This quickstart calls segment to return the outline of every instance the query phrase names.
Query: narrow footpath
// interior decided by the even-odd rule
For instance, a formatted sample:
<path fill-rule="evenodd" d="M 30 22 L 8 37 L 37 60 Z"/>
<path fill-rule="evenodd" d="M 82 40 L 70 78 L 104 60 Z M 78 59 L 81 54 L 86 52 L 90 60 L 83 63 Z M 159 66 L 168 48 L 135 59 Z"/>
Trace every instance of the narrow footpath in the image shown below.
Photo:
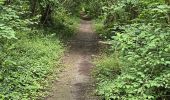
<path fill-rule="evenodd" d="M 54 83 L 52 95 L 45 99 L 48 100 L 97 100 L 93 93 L 93 86 L 90 74 L 91 74 L 91 70 L 93 66 L 92 61 L 93 54 L 94 55 L 96 55 L 98 50 L 98 41 L 97 36 L 92 28 L 92 22 L 90 21 L 81 20 L 80 26 L 76 36 L 72 39 L 70 41 L 70 46 L 71 46 L 69 51 L 66 55 L 63 60 L 64 64 L 66 67 L 64 71 L 59 75 L 59 80 L 55 83 Z"/>

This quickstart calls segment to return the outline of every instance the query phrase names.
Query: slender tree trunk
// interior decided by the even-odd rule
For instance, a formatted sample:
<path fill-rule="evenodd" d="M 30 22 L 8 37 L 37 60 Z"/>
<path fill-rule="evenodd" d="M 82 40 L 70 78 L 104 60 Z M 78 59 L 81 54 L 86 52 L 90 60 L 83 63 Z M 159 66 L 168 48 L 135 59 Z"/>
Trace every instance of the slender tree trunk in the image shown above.
<path fill-rule="evenodd" d="M 165 3 L 169 5 L 170 5 L 170 0 L 165 0 Z"/>
<path fill-rule="evenodd" d="M 36 11 L 37 3 L 38 0 L 30 0 L 30 4 L 31 16 L 35 16 Z"/>
<path fill-rule="evenodd" d="M 168 18 L 167 22 L 170 23 L 170 12 L 168 12 Z M 170 6 L 170 0 L 165 0 L 165 3 Z"/>
<path fill-rule="evenodd" d="M 51 19 L 52 8 L 50 4 L 48 4 L 44 10 L 43 10 L 41 18 L 41 22 L 43 25 L 48 24 L 50 24 L 48 23 L 52 20 Z"/>
<path fill-rule="evenodd" d="M 11 4 L 12 0 L 6 0 L 4 3 L 4 5 L 8 5 Z"/>
<path fill-rule="evenodd" d="M 138 17 L 138 13 L 136 9 L 138 8 L 135 7 L 131 7 L 130 10 L 131 15 L 130 16 L 131 21 L 132 20 Z"/>

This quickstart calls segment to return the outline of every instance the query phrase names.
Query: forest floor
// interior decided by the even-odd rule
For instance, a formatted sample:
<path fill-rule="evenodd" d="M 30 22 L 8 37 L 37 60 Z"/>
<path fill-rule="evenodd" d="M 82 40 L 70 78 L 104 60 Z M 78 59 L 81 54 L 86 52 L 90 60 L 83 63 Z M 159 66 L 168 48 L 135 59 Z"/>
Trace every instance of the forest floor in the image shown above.
<path fill-rule="evenodd" d="M 94 96 L 94 88 L 92 79 L 90 73 L 91 75 L 91 70 L 93 67 L 92 61 L 93 57 L 94 56 L 98 54 L 98 38 L 94 31 L 92 27 L 92 21 L 89 21 L 81 20 L 80 26 L 79 26 L 77 34 L 69 41 L 70 48 L 68 52 L 64 57 L 63 60 L 64 66 L 66 66 L 66 67 L 63 72 L 59 75 L 59 80 L 56 81 L 52 87 L 52 90 L 51 95 L 45 100 L 97 100 L 97 98 L 98 97 Z"/>

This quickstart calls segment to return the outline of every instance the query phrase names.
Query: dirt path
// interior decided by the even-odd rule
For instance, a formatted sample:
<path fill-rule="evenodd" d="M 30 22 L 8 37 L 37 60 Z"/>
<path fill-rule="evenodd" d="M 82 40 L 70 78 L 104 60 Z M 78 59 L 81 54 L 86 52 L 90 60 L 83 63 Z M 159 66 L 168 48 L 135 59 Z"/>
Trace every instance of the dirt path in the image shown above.
<path fill-rule="evenodd" d="M 71 47 L 69 53 L 65 56 L 64 61 L 66 68 L 59 76 L 59 80 L 54 85 L 52 95 L 45 100 L 97 100 L 95 96 L 93 96 L 93 88 L 90 75 L 91 70 L 93 66 L 91 60 L 92 62 L 92 56 L 95 55 L 96 55 L 98 46 L 97 45 L 97 37 L 92 28 L 92 22 L 90 21 L 86 21 L 82 20 L 79 27 L 79 31 L 77 34 L 70 42 Z"/>

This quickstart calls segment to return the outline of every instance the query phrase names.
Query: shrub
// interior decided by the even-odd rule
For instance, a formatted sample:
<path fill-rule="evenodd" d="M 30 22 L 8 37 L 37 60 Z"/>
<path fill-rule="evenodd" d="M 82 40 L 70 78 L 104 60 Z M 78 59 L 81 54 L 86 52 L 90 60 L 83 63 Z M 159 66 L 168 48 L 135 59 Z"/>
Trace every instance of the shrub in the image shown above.
<path fill-rule="evenodd" d="M 0 98 L 3 99 L 10 99 L 14 100 L 25 99 L 31 100 L 36 98 L 39 94 L 37 93 L 42 92 L 42 91 L 47 84 L 48 83 L 47 78 L 53 71 L 54 67 L 59 67 L 59 59 L 62 54 L 63 50 L 62 46 L 58 39 L 47 36 L 46 37 L 42 36 L 34 36 L 34 38 L 28 37 L 22 37 L 22 39 L 17 40 L 11 45 L 7 44 L 6 48 L 3 48 L 3 51 L 0 52 L 1 54 L 0 69 Z"/>
<path fill-rule="evenodd" d="M 126 100 L 144 100 L 148 99 L 151 100 L 162 99 L 168 100 L 168 98 L 170 87 L 170 67 L 169 69 L 170 63 L 170 57 L 168 56 L 170 52 L 170 40 L 169 42 L 170 34 L 169 27 L 163 29 L 160 25 L 144 24 L 131 24 L 133 25 L 128 25 L 124 27 L 125 32 L 123 34 L 117 33 L 117 36 L 115 36 L 113 41 L 112 42 L 113 46 L 112 46 L 114 51 L 115 50 L 119 52 L 119 62 L 121 65 L 121 74 L 114 78 L 107 80 L 108 77 L 113 77 L 112 74 L 108 76 L 99 82 L 98 89 L 99 94 L 104 96 L 107 100 L 113 99 Z M 102 73 L 102 75 L 106 75 L 102 72 L 105 70 L 99 70 L 101 71 L 97 73 Z M 105 68 L 104 64 L 103 67 L 106 71 L 108 67 Z M 110 69 L 106 72 L 108 72 L 112 71 L 112 69 Z M 114 67 L 114 64 L 109 65 Z M 100 74 L 96 76 L 100 77 Z M 110 59 L 112 58 L 107 58 Z"/>
<path fill-rule="evenodd" d="M 96 77 L 100 80 L 101 78 L 101 80 L 106 78 L 107 79 L 114 79 L 119 73 L 120 75 L 120 70 L 121 72 L 120 67 L 119 59 L 115 57 L 117 56 L 113 55 L 112 55 L 108 57 L 107 56 L 103 57 L 103 55 L 101 59 L 99 59 L 95 62 L 96 66 L 94 70 L 95 77 L 96 75 L 99 77 Z"/>

